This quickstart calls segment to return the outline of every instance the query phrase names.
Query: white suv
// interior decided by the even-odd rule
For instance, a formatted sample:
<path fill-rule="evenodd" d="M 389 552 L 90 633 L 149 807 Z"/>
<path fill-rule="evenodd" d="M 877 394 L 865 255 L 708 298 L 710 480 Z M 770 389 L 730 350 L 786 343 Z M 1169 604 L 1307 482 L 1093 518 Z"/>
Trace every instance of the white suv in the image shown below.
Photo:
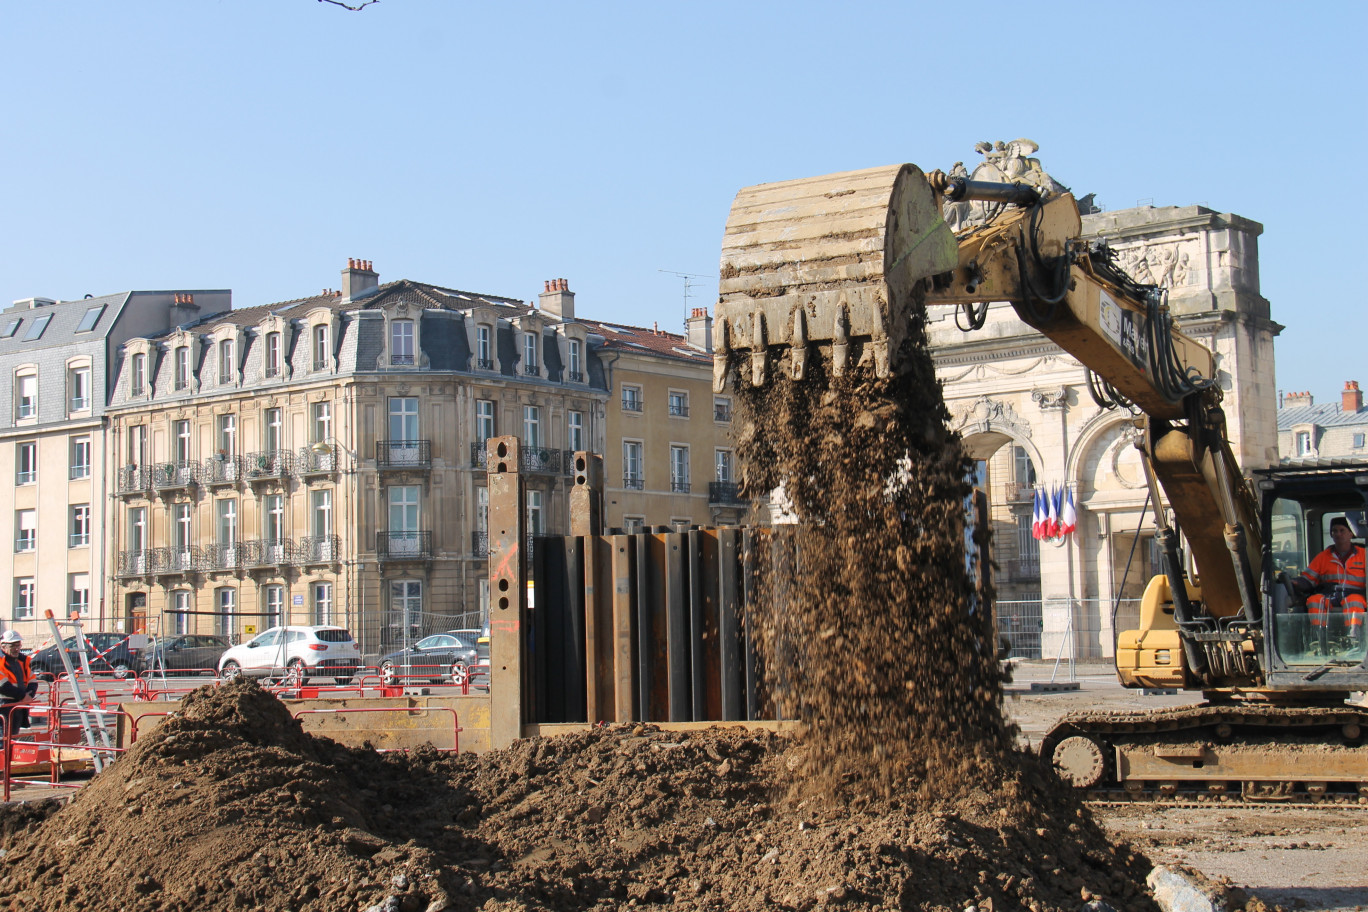
<path fill-rule="evenodd" d="M 271 628 L 246 643 L 229 648 L 219 660 L 218 670 L 221 677 L 229 679 L 242 675 L 265 678 L 293 677 L 302 685 L 311 677 L 332 677 L 338 685 L 350 683 L 361 664 L 361 655 L 349 631 L 337 626 L 289 626 Z"/>

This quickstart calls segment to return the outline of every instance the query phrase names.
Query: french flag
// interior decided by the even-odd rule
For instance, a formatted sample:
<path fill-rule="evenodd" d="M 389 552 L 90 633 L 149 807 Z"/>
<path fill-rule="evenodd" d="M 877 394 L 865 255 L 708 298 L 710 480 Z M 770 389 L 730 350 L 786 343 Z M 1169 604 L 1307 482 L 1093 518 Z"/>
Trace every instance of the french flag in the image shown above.
<path fill-rule="evenodd" d="M 1060 536 L 1058 489 L 1047 494 L 1048 508 L 1048 514 L 1045 523 L 1045 537 L 1053 539 Z"/>
<path fill-rule="evenodd" d="M 1032 532 L 1033 538 L 1039 540 L 1045 537 L 1044 532 L 1045 511 L 1043 500 L 1044 494 L 1040 488 L 1036 488 L 1034 494 L 1032 524 Z"/>
<path fill-rule="evenodd" d="M 1062 530 L 1061 534 L 1069 534 L 1075 532 L 1077 528 L 1077 514 L 1071 489 L 1067 489 L 1066 494 L 1067 498 L 1061 511 L 1060 520 Z"/>

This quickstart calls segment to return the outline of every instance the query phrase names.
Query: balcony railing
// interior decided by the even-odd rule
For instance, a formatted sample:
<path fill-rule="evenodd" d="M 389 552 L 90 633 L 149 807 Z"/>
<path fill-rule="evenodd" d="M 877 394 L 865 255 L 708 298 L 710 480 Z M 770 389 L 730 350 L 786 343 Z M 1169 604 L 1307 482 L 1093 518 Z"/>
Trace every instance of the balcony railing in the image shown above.
<path fill-rule="evenodd" d="M 624 412 L 629 412 L 638 413 L 642 412 L 643 408 L 642 400 L 638 398 L 628 398 L 624 397 L 621 401 L 621 407 Z"/>
<path fill-rule="evenodd" d="M 540 371 L 539 364 L 526 364 L 523 369 L 523 373 L 528 376 L 540 376 Z"/>
<path fill-rule="evenodd" d="M 238 541 L 211 544 L 203 549 L 203 569 L 213 571 L 237 570 L 245 568 L 247 564 L 248 550 L 246 542 Z"/>
<path fill-rule="evenodd" d="M 1016 482 L 1009 482 L 1004 485 L 1004 495 L 1006 503 L 1020 503 L 1031 502 L 1034 497 L 1034 486 L 1028 483 Z"/>
<path fill-rule="evenodd" d="M 75 412 L 84 411 L 90 408 L 90 402 L 89 398 L 72 397 L 69 402 L 69 412 Z"/>
<path fill-rule="evenodd" d="M 268 450 L 249 454 L 244 459 L 246 476 L 251 480 L 263 480 L 283 478 L 290 474 L 293 459 L 291 452 L 284 450 Z"/>
<path fill-rule="evenodd" d="M 323 535 L 321 536 L 308 536 L 300 538 L 295 549 L 295 565 L 303 566 L 333 563 L 340 560 L 340 538 L 336 535 Z"/>
<path fill-rule="evenodd" d="M 487 459 L 488 451 L 487 442 L 482 441 L 480 442 L 475 442 L 471 444 L 471 468 L 482 469 L 487 468 Z"/>
<path fill-rule="evenodd" d="M 37 472 L 34 470 L 25 471 L 21 470 L 16 473 L 16 485 L 23 485 L 31 484 L 36 482 Z"/>
<path fill-rule="evenodd" d="M 571 460 L 567 457 L 563 458 L 562 451 L 554 449 L 525 447 L 521 449 L 522 471 L 540 474 L 569 474 L 562 471 L 563 464 L 567 469 Z"/>
<path fill-rule="evenodd" d="M 495 371 L 495 364 L 493 359 L 489 358 L 474 358 L 475 364 L 477 370 L 488 371 Z"/>
<path fill-rule="evenodd" d="M 146 492 L 150 488 L 151 472 L 148 468 L 133 465 L 119 467 L 116 477 L 116 493 L 122 495 Z"/>
<path fill-rule="evenodd" d="M 377 533 L 376 548 L 379 561 L 425 561 L 432 560 L 431 531 L 386 531 Z"/>
<path fill-rule="evenodd" d="M 480 530 L 473 530 L 471 534 L 471 550 L 472 556 L 479 558 L 487 556 L 489 548 L 489 532 Z"/>
<path fill-rule="evenodd" d="M 716 481 L 709 483 L 709 504 L 716 505 L 743 505 L 746 501 L 740 496 L 739 484 L 735 482 Z"/>
<path fill-rule="evenodd" d="M 119 553 L 117 570 L 118 576 L 139 576 L 149 574 L 154 566 L 153 551 L 148 549 L 123 551 Z"/>
<path fill-rule="evenodd" d="M 669 405 L 669 415 L 673 417 L 689 417 L 689 407 L 687 403 L 677 402 L 671 402 Z"/>
<path fill-rule="evenodd" d="M 196 463 L 161 463 L 151 467 L 152 484 L 156 490 L 170 490 L 186 488 L 198 482 L 201 466 Z"/>
<path fill-rule="evenodd" d="M 584 382 L 584 375 L 582 371 L 570 370 L 567 373 L 567 378 L 568 382 L 576 383 L 580 383 Z"/>
<path fill-rule="evenodd" d="M 201 483 L 209 485 L 235 484 L 243 479 L 243 462 L 241 457 L 220 455 L 204 461 L 201 473 Z"/>
<path fill-rule="evenodd" d="M 285 540 L 256 540 L 244 542 L 246 554 L 246 566 L 254 568 L 290 566 L 294 560 L 294 543 L 286 538 Z"/>
<path fill-rule="evenodd" d="M 632 490 L 644 490 L 644 478 L 640 475 L 628 473 L 624 475 L 623 484 L 624 488 Z"/>
<path fill-rule="evenodd" d="M 73 532 L 69 534 L 69 548 L 85 547 L 89 546 L 89 533 L 83 532 Z"/>
<path fill-rule="evenodd" d="M 729 404 L 715 403 L 714 408 L 714 418 L 715 422 L 724 423 L 729 423 L 732 419 L 732 408 Z"/>
<path fill-rule="evenodd" d="M 315 451 L 312 447 L 304 447 L 299 450 L 294 461 L 295 470 L 298 475 L 302 476 L 330 474 L 336 471 L 338 466 L 337 451 L 332 449 L 322 452 Z"/>
<path fill-rule="evenodd" d="M 376 464 L 379 469 L 403 470 L 426 469 L 431 468 L 431 440 L 383 440 L 376 443 Z"/>
<path fill-rule="evenodd" d="M 686 494 L 690 492 L 690 482 L 686 480 L 672 479 L 671 484 L 671 493 L 684 493 Z"/>
<path fill-rule="evenodd" d="M 36 550 L 36 531 L 25 530 L 26 534 L 22 534 L 16 538 L 14 548 L 16 552 L 28 552 Z"/>
<path fill-rule="evenodd" d="M 196 546 L 181 547 L 165 547 L 152 550 L 152 571 L 160 575 L 181 575 L 199 571 L 203 568 L 205 563 L 202 550 Z"/>
<path fill-rule="evenodd" d="M 69 473 L 69 480 L 77 480 L 89 478 L 91 473 L 90 465 L 86 463 L 84 464 L 74 464 L 70 466 Z"/>

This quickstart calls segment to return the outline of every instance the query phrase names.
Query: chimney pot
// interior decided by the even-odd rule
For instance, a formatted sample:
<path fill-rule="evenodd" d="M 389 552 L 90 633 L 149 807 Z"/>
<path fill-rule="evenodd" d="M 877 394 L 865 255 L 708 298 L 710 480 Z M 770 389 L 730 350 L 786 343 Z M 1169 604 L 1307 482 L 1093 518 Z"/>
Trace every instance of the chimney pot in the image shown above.
<path fill-rule="evenodd" d="M 1346 412 L 1351 412 L 1355 413 L 1361 410 L 1363 406 L 1363 396 L 1358 381 L 1345 381 L 1345 385 L 1342 395 L 1342 410 Z"/>

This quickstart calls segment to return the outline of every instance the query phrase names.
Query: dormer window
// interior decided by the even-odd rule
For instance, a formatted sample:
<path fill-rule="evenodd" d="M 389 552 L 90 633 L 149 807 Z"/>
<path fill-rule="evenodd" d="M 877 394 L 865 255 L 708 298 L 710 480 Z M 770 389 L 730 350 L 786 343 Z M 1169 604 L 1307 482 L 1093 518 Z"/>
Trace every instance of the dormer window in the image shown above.
<path fill-rule="evenodd" d="M 219 384 L 229 384 L 233 382 L 234 364 L 234 342 L 230 339 L 224 339 L 219 342 Z"/>
<path fill-rule="evenodd" d="M 174 386 L 175 391 L 186 391 L 189 387 L 190 363 L 189 346 L 180 346 L 175 349 Z"/>
<path fill-rule="evenodd" d="M 131 356 L 130 367 L 130 395 L 135 397 L 144 395 L 146 391 L 146 355 L 142 353 L 136 353 Z"/>
<path fill-rule="evenodd" d="M 390 322 L 390 361 L 392 365 L 410 366 L 415 363 L 414 345 L 415 341 L 414 332 L 414 321 L 407 319 L 397 319 Z"/>
<path fill-rule="evenodd" d="M 313 344 L 313 371 L 327 371 L 329 364 L 329 333 L 327 324 L 314 325 L 312 336 Z"/>
<path fill-rule="evenodd" d="M 481 324 L 476 327 L 476 368 L 480 370 L 494 370 L 494 365 L 492 354 L 492 327 L 486 324 Z"/>
<path fill-rule="evenodd" d="M 90 396 L 91 392 L 91 386 L 90 367 L 82 365 L 70 368 L 68 376 L 69 406 L 69 412 L 79 412 L 91 408 Z"/>
<path fill-rule="evenodd" d="M 1298 431 L 1295 435 L 1295 452 L 1297 457 L 1306 457 L 1314 455 L 1312 443 L 1312 433 L 1309 431 Z"/>
<path fill-rule="evenodd" d="M 17 377 L 16 390 L 16 417 L 20 419 L 34 418 L 37 414 L 37 374 L 26 374 Z"/>
<path fill-rule="evenodd" d="M 277 332 L 271 332 L 266 334 L 264 375 L 268 378 L 277 377 L 281 372 L 281 334 Z"/>
<path fill-rule="evenodd" d="M 568 344 L 568 381 L 578 383 L 584 380 L 582 364 L 582 351 L 580 339 L 569 339 Z"/>
<path fill-rule="evenodd" d="M 537 352 L 537 334 L 533 332 L 525 332 L 523 338 L 523 361 L 524 373 L 528 375 L 539 375 Z"/>

